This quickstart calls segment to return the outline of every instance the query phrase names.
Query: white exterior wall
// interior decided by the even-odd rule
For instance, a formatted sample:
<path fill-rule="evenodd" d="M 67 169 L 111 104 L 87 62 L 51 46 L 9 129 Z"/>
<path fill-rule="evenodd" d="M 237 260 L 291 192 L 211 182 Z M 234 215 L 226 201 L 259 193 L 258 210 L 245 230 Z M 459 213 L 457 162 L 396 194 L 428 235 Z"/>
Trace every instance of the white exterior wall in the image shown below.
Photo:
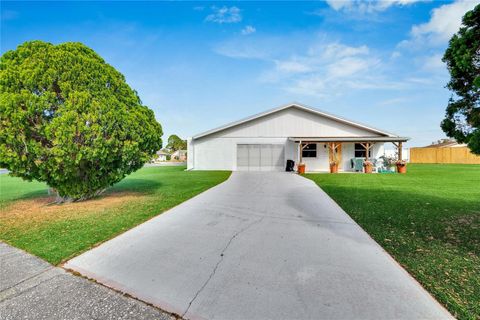
<path fill-rule="evenodd" d="M 298 144 L 290 141 L 288 137 L 344 137 L 367 136 L 381 136 L 368 130 L 334 120 L 302 110 L 295 108 L 288 108 L 238 125 L 193 140 L 188 138 L 188 159 L 187 163 L 188 169 L 205 170 L 237 170 L 237 144 L 281 144 L 285 146 L 284 163 L 288 159 L 293 159 L 297 165 L 299 160 L 298 155 Z M 317 147 L 317 159 L 309 158 L 303 158 L 307 165 L 307 170 L 317 171 L 322 170 L 328 170 L 328 150 L 324 150 L 323 143 L 319 143 Z M 342 162 L 341 169 L 350 171 L 350 160 L 353 156 L 353 143 L 344 143 L 342 147 Z M 380 144 L 375 144 L 373 151 L 375 157 L 379 151 Z M 320 161 L 321 152 L 325 152 L 326 161 Z M 382 148 L 383 155 L 383 143 Z"/>
<path fill-rule="evenodd" d="M 285 146 L 287 143 L 287 138 L 222 138 L 206 137 L 193 143 L 194 157 L 188 157 L 188 169 L 192 168 L 202 170 L 237 170 L 236 164 L 237 160 L 237 144 L 280 144 Z M 285 157 L 287 154 L 287 150 L 285 150 Z"/>

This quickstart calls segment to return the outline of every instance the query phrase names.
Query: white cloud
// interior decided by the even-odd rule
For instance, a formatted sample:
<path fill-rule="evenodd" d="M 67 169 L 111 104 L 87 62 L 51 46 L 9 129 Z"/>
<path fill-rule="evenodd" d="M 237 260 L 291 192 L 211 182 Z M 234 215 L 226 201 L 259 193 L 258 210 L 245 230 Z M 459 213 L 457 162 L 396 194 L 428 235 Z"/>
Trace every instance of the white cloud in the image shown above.
<path fill-rule="evenodd" d="M 356 11 L 362 13 L 370 13 L 378 11 L 383 11 L 393 6 L 405 6 L 413 4 L 417 2 L 429 1 L 431 0 L 326 0 L 329 6 L 338 11 L 342 10 L 351 12 Z"/>
<path fill-rule="evenodd" d="M 276 67 L 277 70 L 281 72 L 288 73 L 303 73 L 311 71 L 311 67 L 307 65 L 294 59 L 292 60 L 283 61 L 277 60 L 275 61 Z"/>
<path fill-rule="evenodd" d="M 398 51 L 393 51 L 390 57 L 392 59 L 396 59 L 402 56 L 402 54 Z"/>
<path fill-rule="evenodd" d="M 416 85 L 412 82 L 404 80 L 407 76 L 413 75 L 403 73 L 403 67 L 398 70 L 399 64 L 397 60 L 392 60 L 389 53 L 383 53 L 373 50 L 366 45 L 350 46 L 338 41 L 333 41 L 324 34 L 320 34 L 316 36 L 300 37 L 297 34 L 295 40 L 290 37 L 262 37 L 258 38 L 238 37 L 218 45 L 215 49 L 216 53 L 236 59 L 251 59 L 256 60 L 263 64 L 257 80 L 279 86 L 286 91 L 302 95 L 309 95 L 323 97 L 335 97 L 351 93 L 355 90 L 396 90 L 410 88 Z M 408 59 L 409 63 L 421 62 Z M 416 71 L 425 71 L 417 67 Z M 290 46 L 284 46 L 287 41 Z M 403 59 L 399 55 L 397 59 Z"/>
<path fill-rule="evenodd" d="M 369 68 L 374 66 L 371 60 L 360 58 L 356 58 L 352 57 L 350 58 L 344 58 L 334 62 L 327 66 L 327 74 L 328 78 L 335 79 L 349 77 L 351 76 L 367 70 Z"/>
<path fill-rule="evenodd" d="M 435 55 L 428 56 L 424 58 L 422 65 L 423 69 L 427 71 L 445 71 L 447 70 L 446 65 L 442 60 L 443 55 L 441 54 L 433 54 Z"/>
<path fill-rule="evenodd" d="M 411 30 L 411 39 L 402 41 L 399 45 L 401 47 L 424 47 L 425 45 L 432 46 L 444 45 L 459 29 L 461 25 L 463 15 L 468 11 L 474 8 L 478 1 L 466 0 L 458 0 L 450 4 L 445 4 L 432 10 L 431 16 L 430 20 L 426 23 L 418 25 L 414 25 Z"/>
<path fill-rule="evenodd" d="M 383 74 L 383 66 L 380 59 L 370 53 L 370 49 L 366 46 L 352 47 L 337 42 L 325 45 L 322 53 L 317 55 L 312 56 L 308 55 L 302 58 L 297 57 L 295 61 L 301 60 L 302 64 L 292 65 L 297 68 L 284 69 L 278 69 L 279 63 L 276 64 L 277 72 L 288 73 L 286 89 L 291 92 L 308 95 L 323 96 L 333 96 L 347 93 L 353 89 L 359 89 L 363 90 L 372 89 L 396 89 L 399 85 L 386 80 Z M 319 50 L 317 47 L 313 52 Z"/>
<path fill-rule="evenodd" d="M 435 83 L 435 81 L 433 81 L 431 77 L 427 78 L 415 77 L 409 77 L 411 78 L 406 78 L 405 81 L 412 83 L 416 85 L 430 85 Z"/>
<path fill-rule="evenodd" d="M 241 30 L 242 35 L 248 35 L 256 32 L 256 28 L 250 25 L 247 25 L 246 27 Z"/>
<path fill-rule="evenodd" d="M 381 101 L 380 101 L 376 104 L 379 106 L 385 107 L 390 106 L 394 105 L 393 106 L 401 104 L 403 104 L 408 101 L 409 101 L 409 99 L 405 97 L 399 97 L 395 98 L 392 98 Z"/>
<path fill-rule="evenodd" d="M 327 4 L 335 10 L 339 10 L 350 7 L 352 3 L 351 1 L 345 0 L 326 0 Z"/>
<path fill-rule="evenodd" d="M 352 88 L 361 89 L 371 89 L 380 87 L 384 87 L 389 83 L 378 80 L 382 77 L 378 76 L 381 64 L 379 59 L 370 54 L 370 49 L 366 46 L 357 46 L 359 47 L 348 46 L 338 42 L 330 42 L 328 43 L 316 43 L 308 48 L 303 55 L 295 55 L 281 59 L 274 59 L 274 67 L 263 74 L 262 80 L 275 83 L 285 83 L 285 89 L 291 92 L 308 95 L 322 96 L 345 92 Z"/>
<path fill-rule="evenodd" d="M 205 19 L 205 21 L 213 22 L 222 24 L 225 23 L 237 23 L 241 21 L 242 19 L 241 10 L 237 7 L 234 6 L 230 7 L 224 6 L 220 8 L 215 6 L 211 8 L 213 12 L 212 14 L 208 15 Z"/>
<path fill-rule="evenodd" d="M 365 45 L 358 47 L 353 47 L 347 46 L 336 42 L 325 45 L 327 46 L 321 45 L 317 48 L 312 48 L 309 50 L 309 54 L 312 55 L 316 54 L 321 51 L 323 58 L 329 59 L 349 57 L 359 55 L 365 55 L 369 53 L 369 48 Z"/>

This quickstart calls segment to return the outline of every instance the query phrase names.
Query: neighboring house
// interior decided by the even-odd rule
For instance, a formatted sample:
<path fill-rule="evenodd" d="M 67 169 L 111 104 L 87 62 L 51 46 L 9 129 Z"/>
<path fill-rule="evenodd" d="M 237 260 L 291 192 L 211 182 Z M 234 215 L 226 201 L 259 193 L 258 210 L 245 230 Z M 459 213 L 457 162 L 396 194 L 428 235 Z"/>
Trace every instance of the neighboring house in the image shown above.
<path fill-rule="evenodd" d="M 434 142 L 430 145 L 423 147 L 424 148 L 456 148 L 467 147 L 467 144 L 461 144 L 456 141 L 457 140 L 451 139 L 442 139 L 435 142 Z"/>
<path fill-rule="evenodd" d="M 409 138 L 399 136 L 362 124 L 341 118 L 313 108 L 297 103 L 292 103 L 199 134 L 188 139 L 188 169 L 204 170 L 279 171 L 285 170 L 286 160 L 289 159 L 306 164 L 307 171 L 327 171 L 333 154 L 332 150 L 337 150 L 337 158 L 340 163 L 340 171 L 351 171 L 351 159 L 355 157 L 366 157 L 368 148 L 368 155 L 370 159 L 383 155 L 384 143 L 391 142 L 401 149 L 403 144 Z"/>
<path fill-rule="evenodd" d="M 163 150 L 160 150 L 156 152 L 156 159 L 153 160 L 156 162 L 160 162 L 169 160 L 170 156 L 171 155 L 167 152 Z"/>
<path fill-rule="evenodd" d="M 185 161 L 187 160 L 187 150 L 177 150 L 171 154 L 172 158 L 172 160 Z"/>

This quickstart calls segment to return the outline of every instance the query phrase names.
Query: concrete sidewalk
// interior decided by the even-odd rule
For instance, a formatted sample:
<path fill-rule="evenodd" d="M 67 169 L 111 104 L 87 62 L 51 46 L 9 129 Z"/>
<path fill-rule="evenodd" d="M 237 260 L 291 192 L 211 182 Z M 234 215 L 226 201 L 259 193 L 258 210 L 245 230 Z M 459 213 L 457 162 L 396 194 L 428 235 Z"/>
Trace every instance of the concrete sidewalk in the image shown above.
<path fill-rule="evenodd" d="M 227 181 L 141 225 L 71 260 L 64 265 L 98 281 L 189 319 L 340 319 L 452 319 L 451 315 L 440 305 L 325 193 L 311 181 L 295 174 L 268 172 L 234 172 Z"/>
<path fill-rule="evenodd" d="M 55 267 L 40 259 L 4 243 L 0 242 L 0 316 L 1 320 L 18 319 L 114 319 L 161 319 L 166 320 L 174 318 L 158 309 L 139 301 L 128 297 L 86 279 L 72 275 L 63 269 Z"/>

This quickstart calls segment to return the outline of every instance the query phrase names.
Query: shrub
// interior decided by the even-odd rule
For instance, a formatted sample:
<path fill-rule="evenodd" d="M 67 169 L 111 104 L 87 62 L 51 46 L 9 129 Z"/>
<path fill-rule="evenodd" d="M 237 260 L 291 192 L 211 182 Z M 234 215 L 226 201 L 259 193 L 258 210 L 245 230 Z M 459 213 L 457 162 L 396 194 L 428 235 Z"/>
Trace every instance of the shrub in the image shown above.
<path fill-rule="evenodd" d="M 91 49 L 80 43 L 66 43 L 55 45 L 39 41 L 22 43 L 16 50 L 6 52 L 0 59 L 0 113 L 1 117 L 0 146 L 0 166 L 8 168 L 12 175 L 28 180 L 44 181 L 58 192 L 59 196 L 65 199 L 80 200 L 95 196 L 130 173 L 142 167 L 162 145 L 162 127 L 155 119 L 153 111 L 143 105 L 137 93 L 128 86 L 123 75 L 108 64 Z"/>

